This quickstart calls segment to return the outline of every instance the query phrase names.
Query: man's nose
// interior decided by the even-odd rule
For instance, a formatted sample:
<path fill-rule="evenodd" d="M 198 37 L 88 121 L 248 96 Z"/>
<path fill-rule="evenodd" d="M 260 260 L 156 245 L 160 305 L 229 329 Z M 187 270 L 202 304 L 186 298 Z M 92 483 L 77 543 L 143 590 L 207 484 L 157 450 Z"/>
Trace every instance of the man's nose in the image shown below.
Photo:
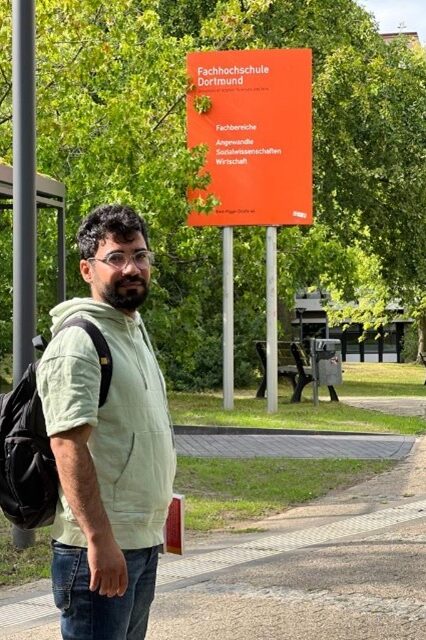
<path fill-rule="evenodd" d="M 123 273 L 130 274 L 134 274 L 139 273 L 139 270 L 134 261 L 132 257 L 128 259 L 127 263 L 122 270 Z"/>

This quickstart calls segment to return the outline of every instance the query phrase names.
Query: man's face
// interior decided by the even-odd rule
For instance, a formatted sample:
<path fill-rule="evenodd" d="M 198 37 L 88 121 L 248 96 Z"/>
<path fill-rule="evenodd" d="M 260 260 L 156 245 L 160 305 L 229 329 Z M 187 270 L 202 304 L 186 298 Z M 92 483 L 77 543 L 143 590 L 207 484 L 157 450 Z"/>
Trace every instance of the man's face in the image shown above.
<path fill-rule="evenodd" d="M 90 284 L 93 299 L 104 302 L 128 314 L 132 314 L 144 301 L 149 291 L 150 273 L 150 265 L 148 260 L 141 266 L 137 266 L 132 257 L 137 256 L 140 251 L 147 250 L 146 242 L 141 233 L 137 231 L 129 242 L 124 242 L 110 235 L 100 242 L 98 249 L 94 257 L 80 262 L 80 268 L 83 279 Z M 122 256 L 126 262 L 122 268 L 115 268 L 114 264 L 121 259 L 123 262 Z M 102 262 L 111 259 L 110 263 Z"/>

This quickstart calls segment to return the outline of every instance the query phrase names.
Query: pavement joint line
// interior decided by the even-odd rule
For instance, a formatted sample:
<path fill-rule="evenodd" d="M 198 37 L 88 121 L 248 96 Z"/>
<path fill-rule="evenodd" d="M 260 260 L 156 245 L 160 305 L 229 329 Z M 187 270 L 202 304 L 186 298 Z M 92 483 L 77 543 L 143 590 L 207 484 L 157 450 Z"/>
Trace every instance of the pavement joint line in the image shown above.
<path fill-rule="evenodd" d="M 338 541 L 346 537 L 375 531 L 407 522 L 415 519 L 426 518 L 426 498 L 414 502 L 340 520 L 314 528 L 266 536 L 214 551 L 194 556 L 172 559 L 164 564 L 160 561 L 157 583 L 158 587 L 170 585 L 184 580 L 203 576 L 210 573 L 304 548 Z M 58 614 L 53 601 L 53 597 L 50 593 L 16 602 L 0 605 L 0 629 L 2 630 L 45 618 Z"/>

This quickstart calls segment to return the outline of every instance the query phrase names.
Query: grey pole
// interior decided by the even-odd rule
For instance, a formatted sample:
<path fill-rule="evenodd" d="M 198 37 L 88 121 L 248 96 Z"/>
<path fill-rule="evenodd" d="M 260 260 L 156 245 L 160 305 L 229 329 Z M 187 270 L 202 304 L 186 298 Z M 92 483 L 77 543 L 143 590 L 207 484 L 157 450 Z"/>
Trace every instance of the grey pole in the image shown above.
<path fill-rule="evenodd" d="M 65 205 L 62 207 L 57 209 L 57 248 L 58 270 L 58 287 L 57 292 L 58 302 L 64 301 L 66 296 L 66 279 L 65 268 L 66 260 L 65 237 Z"/>
<path fill-rule="evenodd" d="M 277 263 L 276 255 L 277 239 L 277 228 L 271 226 L 266 229 L 266 258 L 267 302 L 267 407 L 268 413 L 275 413 L 278 409 L 278 378 L 277 367 L 278 363 L 277 350 Z"/>
<path fill-rule="evenodd" d="M 35 0 L 12 0 L 12 79 L 13 101 L 13 275 L 13 373 L 14 385 L 18 382 L 27 366 L 34 357 L 32 344 L 36 323 L 36 235 L 35 158 Z M 30 546 L 34 541 L 34 533 L 13 527 L 12 534 L 14 544 L 19 548 Z"/>
<path fill-rule="evenodd" d="M 231 410 L 234 408 L 234 330 L 233 277 L 233 227 L 224 227 L 223 230 L 223 389 L 224 409 Z"/>
<path fill-rule="evenodd" d="M 318 366 L 316 346 L 316 341 L 315 337 L 310 339 L 311 360 L 313 379 L 313 402 L 316 407 L 319 403 L 319 395 Z"/>

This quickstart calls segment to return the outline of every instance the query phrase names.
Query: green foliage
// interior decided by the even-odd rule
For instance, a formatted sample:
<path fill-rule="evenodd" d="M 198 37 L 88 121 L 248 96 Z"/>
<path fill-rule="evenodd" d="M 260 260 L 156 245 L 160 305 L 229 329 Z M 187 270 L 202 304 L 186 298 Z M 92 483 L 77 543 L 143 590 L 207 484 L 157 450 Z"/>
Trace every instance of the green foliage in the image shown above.
<path fill-rule="evenodd" d="M 414 323 L 405 329 L 403 343 L 402 354 L 401 354 L 403 362 L 414 362 L 417 360 L 418 352 L 418 326 Z"/>
<path fill-rule="evenodd" d="M 412 298 L 412 286 L 425 282 L 424 253 L 426 246 L 425 220 L 422 212 L 425 199 L 424 124 L 423 116 L 426 106 L 426 63 L 424 54 L 411 51 L 402 43 L 398 42 L 369 53 L 349 45 L 338 49 L 330 55 L 316 81 L 315 90 L 316 117 L 320 125 L 316 138 L 316 169 L 320 194 L 317 210 L 318 220 L 335 229 L 342 239 L 351 242 L 358 238 L 367 252 L 372 252 L 380 257 L 383 276 L 389 285 L 405 300 Z"/>
<path fill-rule="evenodd" d="M 210 97 L 205 95 L 201 96 L 196 96 L 194 100 L 194 107 L 195 109 L 199 114 L 206 113 L 211 109 L 212 105 L 212 101 Z"/>
<path fill-rule="evenodd" d="M 214 9 L 219 0 L 181 0 L 178 2 L 170 2 L 170 0 L 159 0 L 158 11 L 160 19 L 166 33 L 179 38 L 189 35 L 196 37 L 199 33 L 204 20 Z"/>
<path fill-rule="evenodd" d="M 381 271 L 381 260 L 375 255 L 369 255 L 364 252 L 360 243 L 356 242 L 349 252 L 352 256 L 353 272 L 354 295 L 349 303 L 345 302 L 347 298 L 339 286 L 331 282 L 328 287 L 332 301 L 327 310 L 330 326 L 346 325 L 353 323 L 361 323 L 366 331 L 372 328 L 377 328 L 393 319 L 391 310 L 387 306 L 391 299 L 392 294 L 389 287 L 384 280 Z"/>
<path fill-rule="evenodd" d="M 10 353 L 12 348 L 12 337 L 11 333 L 12 317 L 12 253 L 11 249 L 12 237 L 12 214 L 11 210 L 0 211 L 0 257 L 1 263 L 0 294 L 0 360 L 6 353 Z"/>
<path fill-rule="evenodd" d="M 203 388 L 221 384 L 221 243 L 218 229 L 189 229 L 185 224 L 188 210 L 186 188 L 205 188 L 210 178 L 202 168 L 206 151 L 202 146 L 190 151 L 186 149 L 184 96 L 187 90 L 185 54 L 196 49 L 238 49 L 272 47 L 312 47 L 314 55 L 314 183 L 316 225 L 310 229 L 286 228 L 278 232 L 279 295 L 291 308 L 296 290 L 302 286 L 334 289 L 342 301 L 352 299 L 360 280 L 357 249 L 378 260 L 373 283 L 385 283 L 374 295 L 395 294 L 414 311 L 423 309 L 421 301 L 426 281 L 425 253 L 426 233 L 423 206 L 425 199 L 424 124 L 426 63 L 423 51 L 409 50 L 403 41 L 385 47 L 370 16 L 352 0 L 312 0 L 308 2 L 281 0 L 184 0 L 178 3 L 167 0 L 82 0 L 77 5 L 69 0 L 40 0 L 37 4 L 37 80 L 38 170 L 65 182 L 67 190 L 68 296 L 87 294 L 78 272 L 78 257 L 74 240 L 80 219 L 94 206 L 105 201 L 124 201 L 137 207 L 149 221 L 152 245 L 159 257 L 152 296 L 144 312 L 170 382 L 178 388 Z M 265 336 L 265 252 L 264 229 L 235 229 L 236 385 L 246 384 L 256 363 L 252 340 Z M 48 329 L 48 310 L 56 301 L 55 219 L 51 212 L 42 212 L 38 221 L 38 329 Z M 11 3 L 3 3 L 0 9 L 0 156 L 11 163 Z M 0 285 L 0 352 L 11 350 L 12 240 L 10 212 L 2 212 L 0 223 L 0 247 L 2 278 Z M 208 212 L 218 201 L 212 198 L 197 203 L 200 211 Z"/>

